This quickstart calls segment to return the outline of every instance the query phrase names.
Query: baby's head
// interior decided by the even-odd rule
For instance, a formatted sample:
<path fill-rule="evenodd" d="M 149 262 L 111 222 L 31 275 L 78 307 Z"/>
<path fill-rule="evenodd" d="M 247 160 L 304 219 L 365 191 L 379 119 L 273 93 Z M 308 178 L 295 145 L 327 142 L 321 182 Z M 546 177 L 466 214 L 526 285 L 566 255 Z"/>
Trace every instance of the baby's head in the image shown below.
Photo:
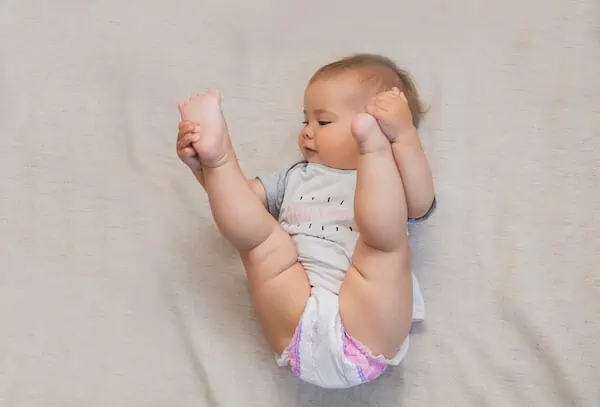
<path fill-rule="evenodd" d="M 351 133 L 351 121 L 358 113 L 363 112 L 369 99 L 381 92 L 390 90 L 396 86 L 406 96 L 413 118 L 414 125 L 418 128 L 423 112 L 423 108 L 416 88 L 409 74 L 401 69 L 391 60 L 383 56 L 370 54 L 356 54 L 331 63 L 320 68 L 311 78 L 306 89 L 304 99 L 304 111 L 305 119 L 304 126 L 298 136 L 299 145 L 304 158 L 309 161 L 340 169 L 356 169 L 358 154 L 356 144 Z"/>

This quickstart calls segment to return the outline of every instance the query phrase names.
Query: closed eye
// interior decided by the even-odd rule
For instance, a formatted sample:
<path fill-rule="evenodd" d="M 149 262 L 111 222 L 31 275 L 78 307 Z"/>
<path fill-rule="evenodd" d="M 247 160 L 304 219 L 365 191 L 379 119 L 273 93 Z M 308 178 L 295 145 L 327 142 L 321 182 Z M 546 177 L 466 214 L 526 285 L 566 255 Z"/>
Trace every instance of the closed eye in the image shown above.
<path fill-rule="evenodd" d="M 318 123 L 320 126 L 324 126 L 329 124 L 332 122 L 326 121 L 318 121 Z M 304 121 L 301 123 L 305 126 L 306 126 L 310 123 L 308 121 Z"/>

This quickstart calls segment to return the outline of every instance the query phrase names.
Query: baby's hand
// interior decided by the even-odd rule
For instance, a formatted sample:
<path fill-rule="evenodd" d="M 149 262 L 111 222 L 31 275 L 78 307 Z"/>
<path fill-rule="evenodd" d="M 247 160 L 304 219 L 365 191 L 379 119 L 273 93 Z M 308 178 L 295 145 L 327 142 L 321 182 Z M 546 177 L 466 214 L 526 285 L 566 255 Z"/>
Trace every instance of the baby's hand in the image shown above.
<path fill-rule="evenodd" d="M 370 114 L 376 118 L 382 130 L 389 140 L 393 142 L 404 134 L 414 129 L 413 118 L 405 96 L 398 88 L 394 87 L 391 91 L 386 91 L 378 94 L 369 101 L 366 106 L 366 112 Z"/>
<path fill-rule="evenodd" d="M 195 132 L 196 126 L 193 122 L 185 120 L 179 123 L 178 128 L 177 140 L 176 147 L 179 158 L 194 172 L 200 172 L 202 169 L 202 165 L 193 144 L 199 141 L 200 137 L 199 133 Z"/>

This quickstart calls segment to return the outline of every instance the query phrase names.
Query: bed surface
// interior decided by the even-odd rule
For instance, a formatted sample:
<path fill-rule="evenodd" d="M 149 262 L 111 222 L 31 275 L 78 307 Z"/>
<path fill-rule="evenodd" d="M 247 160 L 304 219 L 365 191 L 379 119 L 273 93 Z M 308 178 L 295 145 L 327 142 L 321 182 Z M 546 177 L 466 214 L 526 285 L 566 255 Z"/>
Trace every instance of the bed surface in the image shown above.
<path fill-rule="evenodd" d="M 459 406 L 600 406 L 600 84 L 600 4 L 597 0 L 474 2 L 464 0 L 407 2 L 376 0 L 361 5 L 352 2 L 202 1 L 148 2 L 7 0 L 0 2 L 0 360 L 0 406 L 128 406 L 371 406 L 438 407 Z M 260 334 L 250 305 L 241 264 L 213 224 L 206 196 L 174 153 L 178 100 L 212 86 L 220 86 L 236 152 L 248 177 L 278 169 L 299 158 L 293 141 L 302 120 L 302 92 L 307 79 L 320 65 L 354 52 L 384 53 L 412 72 L 430 109 L 420 133 L 435 175 L 438 207 L 433 217 L 413 229 L 414 268 L 426 300 L 427 321 L 414 329 L 410 352 L 404 363 L 377 382 L 346 391 L 325 391 L 297 381 L 289 371 L 277 367 Z"/>

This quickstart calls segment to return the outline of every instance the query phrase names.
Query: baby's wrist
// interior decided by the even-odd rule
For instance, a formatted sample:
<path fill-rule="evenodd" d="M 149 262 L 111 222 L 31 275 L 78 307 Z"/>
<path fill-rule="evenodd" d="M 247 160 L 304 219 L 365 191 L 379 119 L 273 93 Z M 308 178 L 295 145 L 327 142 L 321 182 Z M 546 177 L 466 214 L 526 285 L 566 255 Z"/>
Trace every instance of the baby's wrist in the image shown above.
<path fill-rule="evenodd" d="M 191 169 L 192 172 L 194 176 L 203 187 L 204 185 L 204 175 L 202 169 Z"/>
<path fill-rule="evenodd" d="M 420 142 L 417 129 L 412 125 L 410 128 L 397 131 L 396 133 L 396 137 L 393 139 L 392 144 L 404 145 L 408 145 L 416 143 L 420 145 Z"/>

